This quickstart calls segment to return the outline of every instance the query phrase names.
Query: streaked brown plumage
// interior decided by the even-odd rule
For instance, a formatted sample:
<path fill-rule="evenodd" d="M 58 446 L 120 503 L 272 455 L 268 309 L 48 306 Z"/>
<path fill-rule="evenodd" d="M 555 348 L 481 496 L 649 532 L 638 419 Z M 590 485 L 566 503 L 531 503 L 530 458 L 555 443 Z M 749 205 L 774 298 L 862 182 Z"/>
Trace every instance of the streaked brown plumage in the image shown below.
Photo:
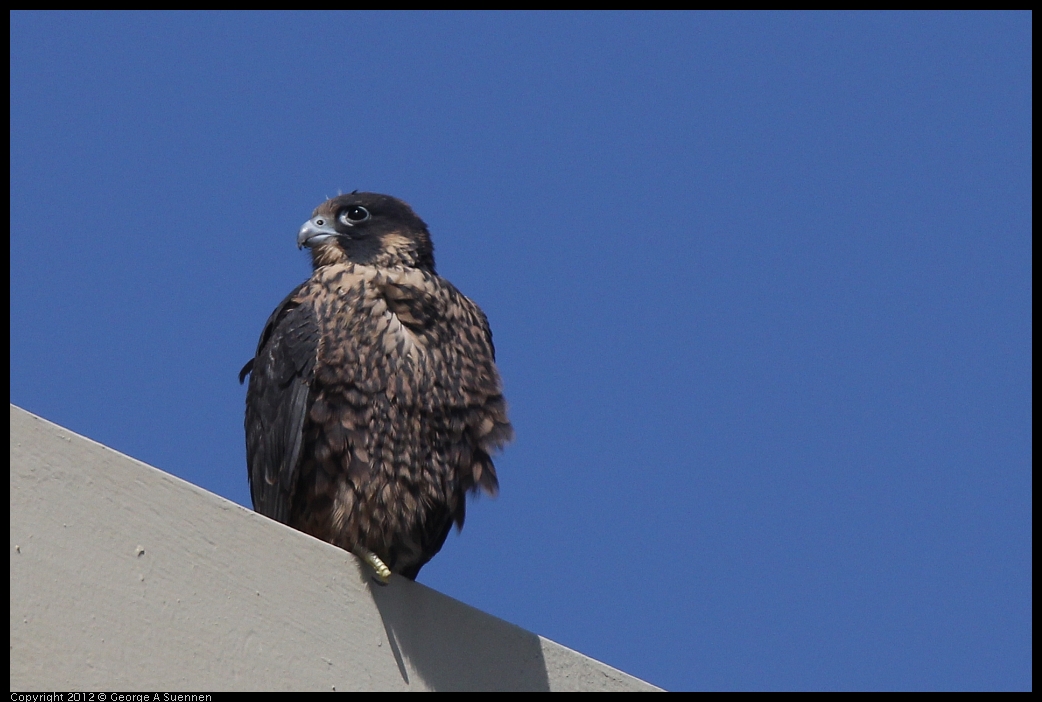
<path fill-rule="evenodd" d="M 478 306 L 435 273 L 432 244 L 425 224 L 405 203 L 383 194 L 353 193 L 324 202 L 300 231 L 297 244 L 311 248 L 314 273 L 279 305 L 267 321 L 254 358 L 241 370 L 240 382 L 250 373 L 245 422 L 249 475 L 254 508 L 261 513 L 359 555 L 371 551 L 393 571 L 411 578 L 440 550 L 453 523 L 462 529 L 467 491 L 498 492 L 498 480 L 490 455 L 512 438 L 487 319 Z"/>

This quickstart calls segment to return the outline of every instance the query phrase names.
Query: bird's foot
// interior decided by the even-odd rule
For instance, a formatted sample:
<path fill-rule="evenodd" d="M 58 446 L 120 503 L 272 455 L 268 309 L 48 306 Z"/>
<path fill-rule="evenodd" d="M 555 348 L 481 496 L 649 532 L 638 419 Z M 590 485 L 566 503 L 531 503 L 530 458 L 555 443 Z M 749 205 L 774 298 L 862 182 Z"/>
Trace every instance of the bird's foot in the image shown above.
<path fill-rule="evenodd" d="M 377 581 L 382 585 L 387 585 L 392 572 L 376 554 L 362 547 L 356 547 L 353 552 L 371 567 L 375 571 L 374 576 Z"/>

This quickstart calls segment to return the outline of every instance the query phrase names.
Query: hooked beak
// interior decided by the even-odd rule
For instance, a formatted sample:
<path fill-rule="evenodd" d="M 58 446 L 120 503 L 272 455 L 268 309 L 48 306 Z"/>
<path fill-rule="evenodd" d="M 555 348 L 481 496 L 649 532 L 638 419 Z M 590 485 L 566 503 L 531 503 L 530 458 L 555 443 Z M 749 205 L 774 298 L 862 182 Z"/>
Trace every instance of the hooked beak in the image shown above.
<path fill-rule="evenodd" d="M 298 232 L 297 242 L 298 248 L 317 246 L 333 237 L 339 236 L 339 234 L 333 227 L 328 217 L 324 215 L 317 215 L 305 223 Z"/>

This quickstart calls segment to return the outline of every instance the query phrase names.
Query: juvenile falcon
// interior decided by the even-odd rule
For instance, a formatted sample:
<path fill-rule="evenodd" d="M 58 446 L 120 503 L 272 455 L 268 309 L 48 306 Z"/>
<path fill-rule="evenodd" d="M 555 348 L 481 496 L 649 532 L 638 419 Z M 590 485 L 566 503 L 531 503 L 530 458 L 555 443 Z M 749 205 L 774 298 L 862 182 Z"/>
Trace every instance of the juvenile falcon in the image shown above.
<path fill-rule="evenodd" d="M 314 273 L 279 304 L 264 326 L 255 355 L 240 372 L 240 383 L 250 373 L 245 420 L 248 471 L 253 503 L 258 512 L 352 552 L 370 564 L 383 582 L 393 571 L 411 579 L 440 550 L 453 524 L 462 529 L 468 491 L 496 494 L 499 482 L 490 455 L 512 438 L 488 321 L 478 306 L 436 273 L 429 229 L 406 203 L 386 195 L 357 192 L 323 202 L 299 231 L 296 243 L 311 250 Z"/>

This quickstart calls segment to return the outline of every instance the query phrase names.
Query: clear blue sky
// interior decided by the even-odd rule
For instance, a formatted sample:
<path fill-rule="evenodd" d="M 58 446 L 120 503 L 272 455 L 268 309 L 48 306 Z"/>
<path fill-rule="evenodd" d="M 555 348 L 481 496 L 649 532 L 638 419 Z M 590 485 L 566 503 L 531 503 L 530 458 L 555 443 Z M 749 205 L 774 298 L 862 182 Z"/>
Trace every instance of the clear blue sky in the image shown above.
<path fill-rule="evenodd" d="M 420 575 L 421 583 L 669 689 L 1029 689 L 1031 685 L 1031 14 L 88 14 L 14 13 L 11 17 L 11 400 L 19 406 L 249 507 L 239 367 L 251 357 L 267 314 L 311 269 L 295 232 L 325 197 L 356 189 L 389 193 L 410 202 L 432 229 L 439 272 L 483 307 L 491 322 L 517 439 L 498 459 L 502 496 L 472 503 L 465 528 Z"/>

